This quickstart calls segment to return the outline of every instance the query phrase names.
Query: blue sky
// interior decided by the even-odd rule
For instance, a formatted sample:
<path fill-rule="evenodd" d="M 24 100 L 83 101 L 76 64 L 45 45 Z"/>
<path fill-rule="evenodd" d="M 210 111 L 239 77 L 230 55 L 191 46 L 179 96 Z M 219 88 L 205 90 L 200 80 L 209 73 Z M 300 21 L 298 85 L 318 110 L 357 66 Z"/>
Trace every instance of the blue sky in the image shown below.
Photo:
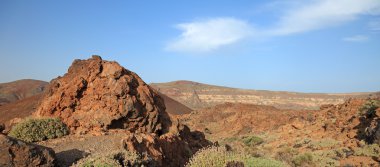
<path fill-rule="evenodd" d="M 278 90 L 306 92 L 360 92 L 380 90 L 379 64 L 380 60 L 380 0 L 316 0 L 294 1 L 289 0 L 233 1 L 212 0 L 208 1 L 114 1 L 43 1 L 1 0 L 0 5 L 0 83 L 26 78 L 38 79 L 47 81 L 64 74 L 74 59 L 85 59 L 94 54 L 102 55 L 103 59 L 117 61 L 126 68 L 138 73 L 146 82 L 165 82 L 177 80 L 189 80 L 218 85 L 251 89 Z"/>

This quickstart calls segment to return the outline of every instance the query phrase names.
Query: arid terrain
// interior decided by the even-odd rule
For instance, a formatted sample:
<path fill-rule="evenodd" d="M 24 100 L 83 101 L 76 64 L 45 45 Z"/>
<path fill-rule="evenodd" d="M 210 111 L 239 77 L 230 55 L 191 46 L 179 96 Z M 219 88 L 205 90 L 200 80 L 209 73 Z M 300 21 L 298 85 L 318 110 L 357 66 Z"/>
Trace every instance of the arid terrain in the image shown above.
<path fill-rule="evenodd" d="M 48 84 L 47 82 L 35 80 L 26 79 L 24 80 L 20 80 L 8 83 L 0 83 L 0 106 L 16 101 L 20 100 L 36 95 L 41 94 L 45 88 Z"/>
<path fill-rule="evenodd" d="M 148 85 L 135 73 L 124 68 L 116 62 L 103 60 L 98 55 L 86 60 L 75 60 L 64 76 L 53 79 L 50 83 L 34 80 L 21 80 L 0 85 L 1 104 L 0 109 L 0 124 L 2 133 L 0 137 L 0 166 L 158 166 L 209 166 L 207 162 L 244 166 L 380 166 L 380 108 L 379 93 L 319 94 L 237 89 L 210 85 L 187 81 L 179 81 Z M 218 159 L 218 150 L 227 149 L 226 154 L 221 150 L 223 156 L 230 157 Z M 202 158 L 202 151 L 208 156 Z"/>
<path fill-rule="evenodd" d="M 338 104 L 342 103 L 347 99 L 353 97 L 367 97 L 370 93 L 358 93 L 336 94 L 312 93 L 304 93 L 280 91 L 252 90 L 240 89 L 225 87 L 210 85 L 189 81 L 173 81 L 175 82 L 161 83 L 152 83 L 151 86 L 162 93 L 193 109 L 199 109 L 209 107 L 228 102 L 233 103 L 241 103 L 261 105 L 268 105 L 283 109 L 310 109 L 308 110 L 318 109 L 320 105 L 329 104 Z"/>
<path fill-rule="evenodd" d="M 360 108 L 368 101 L 364 99 L 349 99 L 342 104 L 334 105 L 323 105 L 321 110 L 309 111 L 311 110 L 302 111 L 282 110 L 267 106 L 262 106 L 247 104 L 236 104 L 228 103 L 209 108 L 196 111 L 182 117 L 183 121 L 191 128 L 205 133 L 207 138 L 214 142 L 218 142 L 223 145 L 227 145 L 236 151 L 247 152 L 253 155 L 261 157 L 273 158 L 287 162 L 289 165 L 300 166 L 379 166 L 379 159 L 380 152 L 378 130 L 379 126 L 378 121 L 379 109 L 376 110 L 376 114 L 372 117 L 368 118 L 359 113 Z M 294 156 L 310 155 L 314 158 L 315 164 L 294 164 Z"/>

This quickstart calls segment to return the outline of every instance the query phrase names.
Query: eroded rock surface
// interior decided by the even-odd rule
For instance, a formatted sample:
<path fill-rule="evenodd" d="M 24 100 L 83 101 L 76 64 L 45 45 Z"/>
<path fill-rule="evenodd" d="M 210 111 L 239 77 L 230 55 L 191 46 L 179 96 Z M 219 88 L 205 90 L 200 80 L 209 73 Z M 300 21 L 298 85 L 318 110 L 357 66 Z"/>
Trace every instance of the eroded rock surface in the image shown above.
<path fill-rule="evenodd" d="M 22 141 L 0 134 L 0 167 L 33 167 L 37 166 L 46 167 L 51 167 L 55 166 L 55 154 L 53 150 L 49 148 L 26 143 Z"/>
<path fill-rule="evenodd" d="M 139 134 L 133 133 L 126 136 L 122 141 L 122 147 L 128 151 L 136 152 L 142 155 L 145 155 L 145 159 L 151 158 L 156 166 L 181 166 L 185 165 L 188 160 L 195 152 L 204 147 L 210 146 L 212 143 L 205 139 L 204 133 L 196 132 L 191 132 L 188 127 L 176 121 L 176 126 L 172 128 L 170 133 L 165 134 L 161 136 L 158 136 L 154 134 Z"/>
<path fill-rule="evenodd" d="M 94 56 L 87 60 L 75 60 L 66 74 L 51 81 L 49 86 L 35 115 L 39 116 L 60 117 L 63 122 L 67 124 L 71 131 L 75 133 L 86 133 L 90 131 L 100 131 L 110 129 L 126 129 L 132 132 L 138 132 L 155 133 L 159 135 L 165 132 L 170 125 L 170 120 L 166 112 L 164 103 L 160 96 L 136 74 L 122 67 L 116 62 L 104 61 L 98 56 Z"/>

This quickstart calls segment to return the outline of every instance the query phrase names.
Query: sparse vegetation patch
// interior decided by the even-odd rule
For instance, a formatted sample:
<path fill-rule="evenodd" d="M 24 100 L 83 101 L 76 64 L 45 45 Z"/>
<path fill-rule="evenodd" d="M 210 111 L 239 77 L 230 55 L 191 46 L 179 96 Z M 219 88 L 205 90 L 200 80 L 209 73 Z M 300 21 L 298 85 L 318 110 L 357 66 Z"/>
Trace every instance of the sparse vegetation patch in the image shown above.
<path fill-rule="evenodd" d="M 365 156 L 376 157 L 380 156 L 380 148 L 378 144 L 371 144 L 369 145 L 364 145 L 364 146 L 360 148 L 356 148 L 354 151 L 354 154 L 358 156 Z"/>
<path fill-rule="evenodd" d="M 365 116 L 368 118 L 370 118 L 374 117 L 376 113 L 376 109 L 378 109 L 380 105 L 380 101 L 379 100 L 375 100 L 372 99 L 368 100 L 367 100 L 365 104 L 363 104 L 359 110 L 360 111 L 360 115 Z"/>
<path fill-rule="evenodd" d="M 73 167 L 117 167 L 132 166 L 130 167 L 144 166 L 149 165 L 150 162 L 142 159 L 141 156 L 135 153 L 124 151 L 115 151 L 117 152 L 110 153 L 106 153 L 94 155 L 87 157 L 78 161 Z"/>
<path fill-rule="evenodd" d="M 310 153 L 305 153 L 294 157 L 292 161 L 293 165 L 297 167 L 304 167 L 309 166 L 307 167 L 315 166 L 314 162 L 313 161 L 313 155 Z"/>
<path fill-rule="evenodd" d="M 255 146 L 263 143 L 264 141 L 263 139 L 257 136 L 246 136 L 248 137 L 243 137 L 242 142 L 243 140 L 243 143 L 247 146 Z"/>
<path fill-rule="evenodd" d="M 35 119 L 29 118 L 31 119 L 26 119 L 26 120 L 15 125 L 11 130 L 8 135 L 15 138 L 26 141 L 27 142 L 34 142 L 41 141 L 49 139 L 58 138 L 68 134 L 69 132 L 67 127 L 60 119 L 56 118 L 47 118 Z"/>
<path fill-rule="evenodd" d="M 278 161 L 270 159 L 252 157 L 248 155 L 243 153 L 239 153 L 228 151 L 225 148 L 221 147 L 214 147 L 216 146 L 204 149 L 203 149 L 197 152 L 190 160 L 186 167 L 225 167 L 228 162 L 240 162 L 244 163 L 244 166 L 255 167 L 260 167 L 264 166 L 269 167 L 280 167 L 284 166 L 284 164 Z"/>
<path fill-rule="evenodd" d="M 340 143 L 340 142 L 333 139 L 325 138 L 327 139 L 323 139 L 318 141 L 311 141 L 308 146 L 308 148 L 310 148 L 314 150 L 316 150 L 324 148 L 330 148 L 338 146 Z"/>

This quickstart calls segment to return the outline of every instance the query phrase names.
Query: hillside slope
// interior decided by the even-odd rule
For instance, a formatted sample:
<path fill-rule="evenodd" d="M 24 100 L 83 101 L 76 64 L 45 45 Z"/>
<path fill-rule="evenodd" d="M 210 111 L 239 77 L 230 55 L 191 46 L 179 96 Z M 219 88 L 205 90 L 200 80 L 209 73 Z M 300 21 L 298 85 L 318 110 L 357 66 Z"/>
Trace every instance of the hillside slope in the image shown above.
<path fill-rule="evenodd" d="M 23 80 L 19 80 L 11 82 L 5 83 L 0 83 L 0 106 L 9 103 L 29 97 L 42 93 L 45 88 L 48 84 L 47 82 L 36 80 L 29 79 L 25 79 Z"/>
<path fill-rule="evenodd" d="M 163 99 L 166 107 L 166 111 L 170 114 L 177 115 L 188 114 L 193 110 L 188 107 L 171 98 L 166 95 L 159 92 L 158 93 Z"/>
<path fill-rule="evenodd" d="M 5 124 L 6 126 L 9 122 L 10 121 L 15 118 L 22 118 L 30 116 L 33 113 L 39 102 L 42 97 L 42 94 L 38 94 L 38 95 L 33 96 L 20 100 L 0 106 L 0 116 L 1 114 L 0 120 L 0 124 Z"/>
<path fill-rule="evenodd" d="M 222 104 L 226 102 L 254 104 L 259 105 L 269 105 L 284 109 L 317 109 L 324 104 L 338 104 L 343 103 L 345 99 L 352 97 L 367 97 L 369 93 L 336 94 L 310 93 L 303 93 L 279 91 L 251 90 L 240 89 L 218 86 L 210 85 L 189 81 L 173 81 L 175 82 L 161 83 L 152 83 L 150 85 L 162 93 L 176 100 L 192 109 L 197 109 L 214 106 L 218 104 Z"/>

